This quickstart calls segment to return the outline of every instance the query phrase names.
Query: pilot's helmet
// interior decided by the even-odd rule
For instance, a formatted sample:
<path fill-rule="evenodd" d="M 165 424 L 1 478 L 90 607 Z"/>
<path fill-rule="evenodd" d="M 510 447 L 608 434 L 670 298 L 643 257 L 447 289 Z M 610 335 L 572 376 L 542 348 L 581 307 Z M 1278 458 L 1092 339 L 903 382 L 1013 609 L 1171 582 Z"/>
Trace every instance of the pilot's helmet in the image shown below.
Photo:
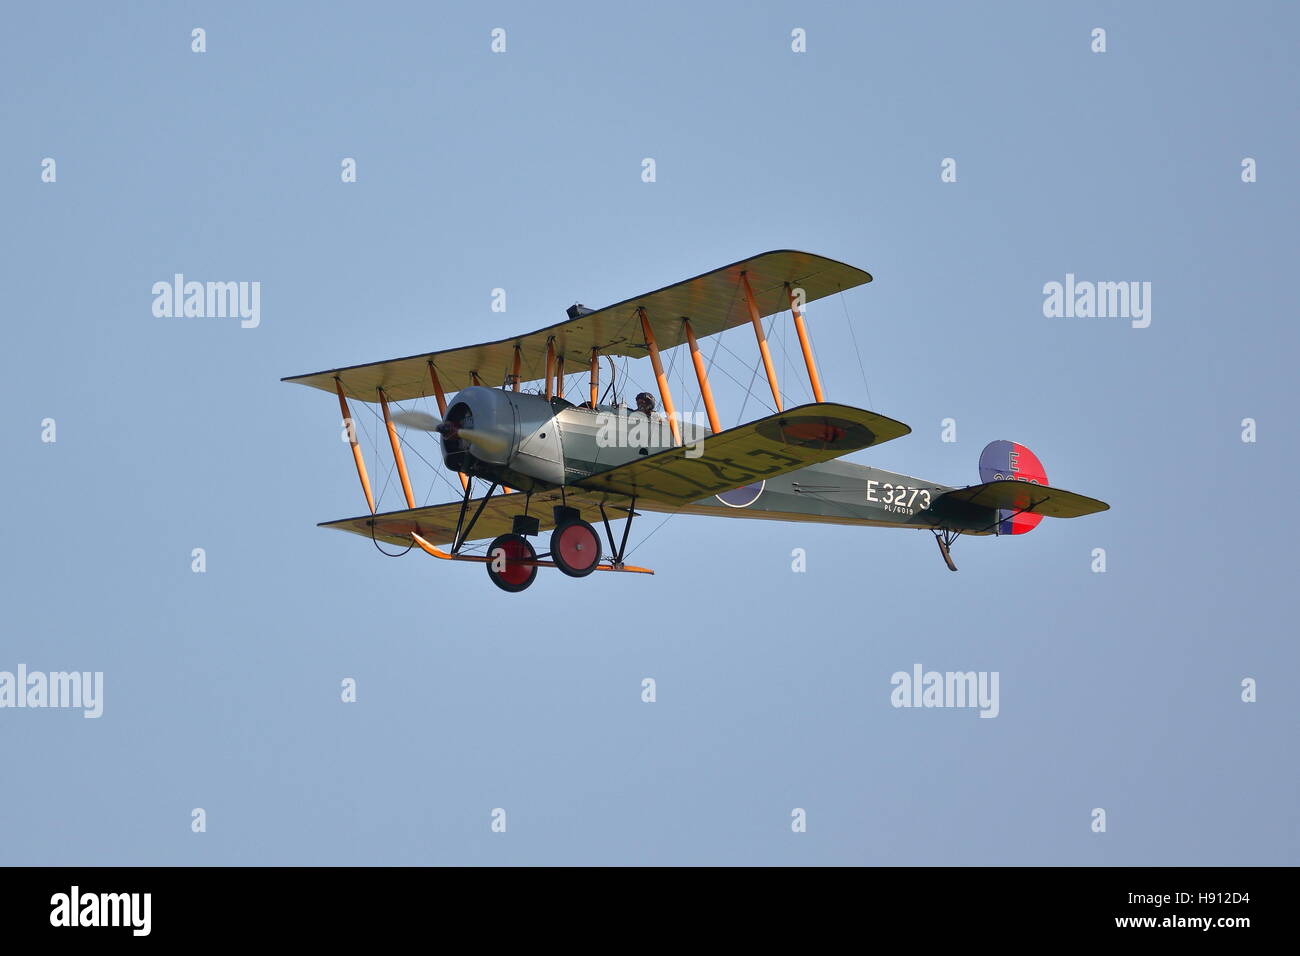
<path fill-rule="evenodd" d="M 637 395 L 635 400 L 637 409 L 645 413 L 649 413 L 655 411 L 655 403 L 653 397 L 647 392 L 642 392 Z"/>

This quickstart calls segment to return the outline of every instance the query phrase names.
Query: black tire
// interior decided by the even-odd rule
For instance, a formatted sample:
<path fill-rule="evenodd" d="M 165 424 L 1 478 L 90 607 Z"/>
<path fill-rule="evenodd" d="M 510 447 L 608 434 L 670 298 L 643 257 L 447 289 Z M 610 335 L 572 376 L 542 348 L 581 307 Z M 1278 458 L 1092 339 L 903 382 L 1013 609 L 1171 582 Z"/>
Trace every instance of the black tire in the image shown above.
<path fill-rule="evenodd" d="M 555 528 L 551 536 L 551 558 L 564 574 L 577 578 L 585 577 L 595 570 L 601 559 L 601 540 L 592 525 L 582 520 L 565 523 Z"/>
<path fill-rule="evenodd" d="M 519 562 L 536 560 L 536 551 L 529 541 L 521 535 L 509 533 L 498 536 L 491 542 L 487 554 L 489 561 L 485 564 L 489 577 L 496 586 L 508 592 L 520 592 L 529 587 L 536 578 L 538 569 L 535 565 L 524 565 Z M 496 567 L 498 550 L 505 551 L 505 570 L 498 571 Z"/>

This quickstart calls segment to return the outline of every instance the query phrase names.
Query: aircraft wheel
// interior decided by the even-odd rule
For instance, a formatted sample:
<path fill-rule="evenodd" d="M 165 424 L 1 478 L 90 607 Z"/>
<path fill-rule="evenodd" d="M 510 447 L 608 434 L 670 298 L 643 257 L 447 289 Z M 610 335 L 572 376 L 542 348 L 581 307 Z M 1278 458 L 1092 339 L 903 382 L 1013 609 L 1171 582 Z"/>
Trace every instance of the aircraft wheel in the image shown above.
<path fill-rule="evenodd" d="M 508 533 L 499 536 L 491 542 L 487 554 L 490 560 L 485 566 L 492 581 L 497 587 L 509 592 L 523 591 L 533 583 L 538 571 L 537 566 L 523 563 L 536 560 L 536 551 L 529 541 L 521 535 Z M 504 556 L 504 568 L 500 566 Z"/>
<path fill-rule="evenodd" d="M 591 524 L 579 519 L 559 526 L 551 534 L 551 558 L 562 572 L 572 577 L 581 578 L 593 572 L 599 563 L 601 556 L 601 545 L 599 536 Z"/>

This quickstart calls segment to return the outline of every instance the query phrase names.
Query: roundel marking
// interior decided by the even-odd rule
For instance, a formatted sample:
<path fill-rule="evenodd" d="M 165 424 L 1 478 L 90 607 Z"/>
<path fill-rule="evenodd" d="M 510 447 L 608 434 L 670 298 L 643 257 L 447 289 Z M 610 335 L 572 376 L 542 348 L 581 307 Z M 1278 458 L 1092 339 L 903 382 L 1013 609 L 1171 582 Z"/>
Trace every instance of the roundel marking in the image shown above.
<path fill-rule="evenodd" d="M 758 500 L 765 488 L 765 479 L 757 482 L 719 493 L 715 496 L 722 504 L 735 508 L 746 508 Z"/>
<path fill-rule="evenodd" d="M 864 426 L 857 422 L 826 416 L 794 415 L 762 421 L 756 427 L 757 432 L 764 437 L 780 443 L 815 449 L 854 450 L 870 445 L 874 439 L 873 434 Z"/>

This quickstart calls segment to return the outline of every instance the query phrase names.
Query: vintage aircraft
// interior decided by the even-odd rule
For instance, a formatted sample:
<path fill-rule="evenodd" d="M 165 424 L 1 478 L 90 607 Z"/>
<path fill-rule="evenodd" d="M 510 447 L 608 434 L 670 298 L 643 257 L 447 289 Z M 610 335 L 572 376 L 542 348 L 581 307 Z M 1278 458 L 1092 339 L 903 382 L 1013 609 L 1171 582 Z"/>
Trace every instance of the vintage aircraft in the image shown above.
<path fill-rule="evenodd" d="M 949 546 L 960 535 L 1021 534 L 1047 516 L 1067 519 L 1108 509 L 1101 501 L 1048 486 L 1043 466 L 1027 447 L 1007 441 L 992 442 L 980 456 L 980 484 L 958 488 L 835 459 L 910 433 L 909 426 L 876 413 L 825 401 L 802 313 L 802 304 L 872 281 L 868 273 L 839 262 L 798 251 L 772 251 L 599 310 L 571 306 L 568 320 L 526 335 L 474 346 L 285 378 L 337 394 L 344 422 L 351 428 L 350 400 L 379 404 L 408 509 L 378 513 L 355 429 L 349 431 L 351 450 L 371 514 L 321 524 L 448 560 L 482 562 L 494 584 L 510 592 L 529 587 L 542 567 L 556 567 L 573 578 L 599 571 L 654 573 L 624 562 L 632 519 L 643 511 L 931 530 L 947 567 L 955 572 Z M 752 325 L 776 412 L 737 428 L 721 428 L 698 340 L 746 324 Z M 464 496 L 457 502 L 417 507 L 395 423 L 438 434 L 444 466 L 459 474 Z M 815 402 L 785 408 L 762 319 L 789 310 Z M 650 358 L 662 405 L 662 414 L 646 392 L 628 409 L 612 383 L 600 395 L 600 357 Z M 660 352 L 660 343 L 687 345 L 708 422 L 693 423 L 678 415 Z M 588 400 L 577 406 L 563 397 L 566 360 L 590 368 Z M 390 412 L 389 404 L 417 400 L 433 394 L 440 416 L 414 411 Z M 549 551 L 539 555 L 529 539 L 550 528 Z M 472 553 L 467 543 L 492 538 L 485 553 Z M 481 499 L 472 495 L 476 478 L 490 485 Z M 448 402 L 443 382 L 465 385 Z M 626 518 L 618 544 L 609 522 Z M 524 382 L 540 382 L 540 389 L 520 391 Z M 602 523 L 609 551 L 592 523 Z"/>

